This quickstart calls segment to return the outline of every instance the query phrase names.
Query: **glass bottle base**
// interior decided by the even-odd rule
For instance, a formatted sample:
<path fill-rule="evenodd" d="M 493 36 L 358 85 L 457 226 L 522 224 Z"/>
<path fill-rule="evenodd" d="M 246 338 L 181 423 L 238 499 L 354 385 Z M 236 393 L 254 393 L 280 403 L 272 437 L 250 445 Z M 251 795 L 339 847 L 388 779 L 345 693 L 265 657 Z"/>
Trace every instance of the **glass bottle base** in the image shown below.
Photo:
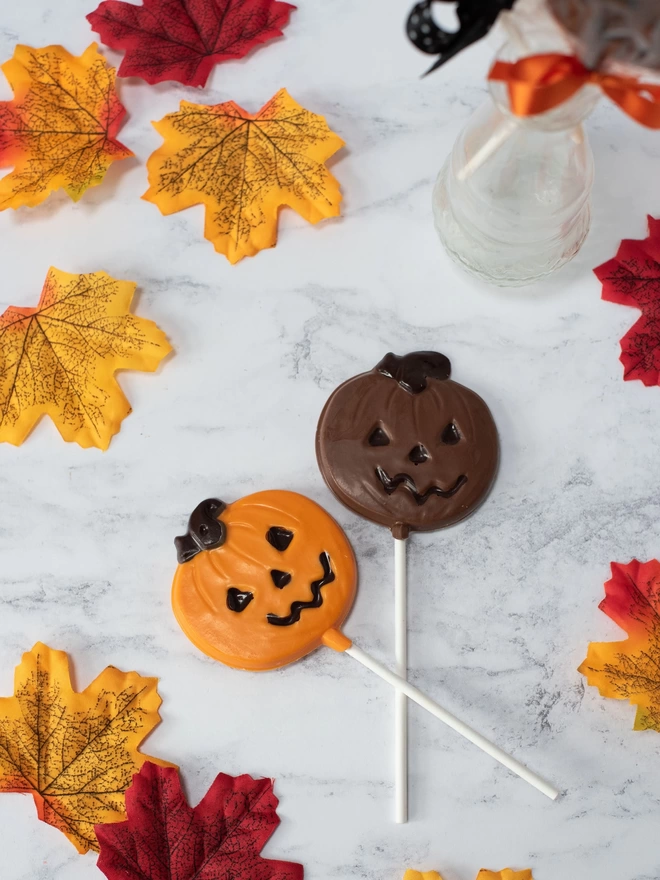
<path fill-rule="evenodd" d="M 433 207 L 436 230 L 447 252 L 454 262 L 470 274 L 490 284 L 501 287 L 520 287 L 532 284 L 552 274 L 571 260 L 580 250 L 589 232 L 591 221 L 591 206 L 588 198 L 568 229 L 562 229 L 561 235 L 547 241 L 521 242 L 509 242 L 491 237 L 459 220 L 452 204 L 448 177 L 451 173 L 451 163 L 449 159 L 439 174 L 433 193 Z"/>

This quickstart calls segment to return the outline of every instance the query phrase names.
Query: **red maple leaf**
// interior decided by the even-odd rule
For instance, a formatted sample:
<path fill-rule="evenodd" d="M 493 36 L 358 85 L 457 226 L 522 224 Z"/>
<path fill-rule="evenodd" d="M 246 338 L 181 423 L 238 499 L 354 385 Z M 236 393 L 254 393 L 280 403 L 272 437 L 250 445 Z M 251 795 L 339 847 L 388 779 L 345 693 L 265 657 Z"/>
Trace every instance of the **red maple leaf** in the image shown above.
<path fill-rule="evenodd" d="M 118 0 L 105 0 L 86 18 L 104 43 L 115 50 L 127 50 L 117 75 L 139 77 L 151 84 L 171 80 L 193 86 L 204 86 L 214 65 L 224 60 L 242 58 L 256 45 L 282 35 L 282 30 L 295 6 L 276 0 L 147 0 L 140 6 Z"/>
<path fill-rule="evenodd" d="M 95 830 L 101 849 L 97 865 L 110 880 L 303 880 L 303 867 L 295 863 L 265 859 L 259 854 L 279 823 L 272 780 L 256 780 L 246 775 L 235 777 L 220 773 L 198 806 L 191 808 L 185 799 L 177 770 L 146 762 L 126 793 L 127 821 L 96 826 Z"/>
<path fill-rule="evenodd" d="M 660 220 L 649 217 L 649 237 L 643 240 L 623 240 L 615 258 L 593 270 L 603 285 L 602 299 L 608 301 L 641 309 L 642 315 L 621 340 L 622 353 L 620 359 L 624 366 L 624 380 L 640 379 L 647 386 L 660 384 Z"/>

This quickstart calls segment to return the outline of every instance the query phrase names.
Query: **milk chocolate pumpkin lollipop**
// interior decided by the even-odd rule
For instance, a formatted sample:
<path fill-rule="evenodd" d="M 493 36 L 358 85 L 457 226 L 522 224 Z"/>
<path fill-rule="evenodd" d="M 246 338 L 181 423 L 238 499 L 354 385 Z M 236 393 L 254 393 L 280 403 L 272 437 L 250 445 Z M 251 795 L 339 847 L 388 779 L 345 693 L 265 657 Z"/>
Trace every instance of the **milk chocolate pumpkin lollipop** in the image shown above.
<path fill-rule="evenodd" d="M 357 584 L 357 567 L 352 549 L 341 527 L 315 502 L 294 492 L 274 490 L 256 493 L 228 505 L 214 498 L 202 502 L 191 515 L 187 534 L 176 539 L 178 565 L 173 583 L 172 602 L 176 618 L 188 638 L 204 653 L 234 668 L 265 671 L 286 665 L 325 645 L 354 658 L 552 799 L 557 796 L 557 790 L 353 644 L 339 629 L 353 606 Z"/>
<path fill-rule="evenodd" d="M 321 415 L 316 436 L 317 460 L 324 479 L 338 499 L 361 516 L 390 528 L 396 537 L 405 538 L 411 530 L 433 530 L 452 525 L 472 513 L 485 498 L 495 478 L 499 455 L 498 434 L 489 408 L 476 393 L 450 379 L 451 367 L 448 358 L 436 352 L 416 352 L 400 357 L 390 353 L 372 370 L 347 380 L 332 393 Z"/>
<path fill-rule="evenodd" d="M 390 528 L 395 539 L 395 651 L 398 674 L 407 676 L 407 629 L 405 540 L 411 530 L 434 530 L 453 525 L 475 511 L 488 494 L 498 469 L 499 447 L 496 427 L 487 405 L 475 392 L 451 380 L 450 359 L 437 352 L 421 351 L 400 357 L 389 352 L 374 369 L 347 380 L 332 393 L 322 412 L 315 437 L 318 465 L 328 486 L 341 502 L 363 517 Z M 407 706 L 404 698 L 397 694 L 395 705 L 395 764 L 396 822 L 407 821 Z"/>

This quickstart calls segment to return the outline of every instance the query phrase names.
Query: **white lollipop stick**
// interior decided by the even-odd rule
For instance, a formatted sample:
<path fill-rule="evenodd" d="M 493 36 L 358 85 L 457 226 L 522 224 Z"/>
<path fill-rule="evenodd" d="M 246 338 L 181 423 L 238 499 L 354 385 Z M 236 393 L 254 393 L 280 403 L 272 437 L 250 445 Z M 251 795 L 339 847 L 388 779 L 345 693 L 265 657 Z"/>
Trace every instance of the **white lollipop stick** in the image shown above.
<path fill-rule="evenodd" d="M 506 117 L 492 133 L 490 138 L 483 144 L 457 174 L 458 180 L 462 182 L 470 177 L 493 155 L 502 147 L 518 127 L 517 123 L 512 119 Z M 507 32 L 507 37 L 521 55 L 526 55 L 530 50 L 526 41 L 511 12 L 505 11 L 500 14 L 499 21 Z"/>
<path fill-rule="evenodd" d="M 399 825 L 408 822 L 408 706 L 406 694 L 398 688 L 395 694 L 395 733 L 394 737 L 395 759 L 395 820 Z M 403 679 L 407 679 L 407 598 L 406 539 L 394 538 L 394 558 L 395 568 L 394 591 L 395 639 L 395 651 L 396 673 Z"/>
<path fill-rule="evenodd" d="M 422 692 L 353 644 L 343 651 L 375 673 L 471 742 L 552 800 L 557 798 L 559 791 L 547 782 L 436 703 Z"/>
<path fill-rule="evenodd" d="M 518 127 L 514 119 L 506 118 L 495 128 L 488 140 L 484 143 L 456 174 L 458 181 L 463 182 L 468 179 L 486 163 L 508 140 Z M 531 50 L 515 20 L 513 13 L 509 11 L 503 11 L 500 16 L 499 20 L 506 31 L 508 39 L 522 56 L 528 54 Z M 577 126 L 571 134 L 571 139 L 580 146 L 584 138 L 581 126 Z"/>
<path fill-rule="evenodd" d="M 509 139 L 513 133 L 518 127 L 517 123 L 511 119 L 505 118 L 492 133 L 490 138 L 485 142 L 456 174 L 457 179 L 462 182 L 469 178 L 491 158 Z"/>

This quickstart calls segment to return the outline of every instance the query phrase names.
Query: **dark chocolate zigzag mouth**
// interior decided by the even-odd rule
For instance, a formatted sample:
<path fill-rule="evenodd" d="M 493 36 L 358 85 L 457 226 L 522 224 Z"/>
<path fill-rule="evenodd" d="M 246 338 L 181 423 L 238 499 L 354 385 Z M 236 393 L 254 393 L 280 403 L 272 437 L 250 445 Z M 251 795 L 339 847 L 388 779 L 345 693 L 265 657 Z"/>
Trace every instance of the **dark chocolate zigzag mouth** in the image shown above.
<path fill-rule="evenodd" d="M 336 576 L 332 569 L 329 555 L 325 551 L 319 555 L 319 560 L 322 566 L 324 572 L 323 577 L 311 583 L 312 599 L 308 601 L 295 601 L 291 604 L 289 616 L 282 617 L 272 614 L 267 614 L 267 619 L 270 624 L 278 626 L 289 626 L 299 621 L 302 611 L 309 608 L 318 608 L 322 606 L 323 602 L 323 597 L 321 593 L 321 588 L 326 585 L 334 581 Z"/>
<path fill-rule="evenodd" d="M 460 475 L 451 488 L 446 490 L 436 486 L 431 486 L 423 493 L 419 492 L 414 481 L 410 475 L 401 473 L 391 479 L 381 466 L 376 468 L 376 474 L 388 495 L 394 493 L 399 486 L 405 486 L 410 492 L 418 505 L 422 505 L 433 495 L 446 499 L 450 498 L 454 495 L 467 483 L 468 479 L 466 475 Z"/>

